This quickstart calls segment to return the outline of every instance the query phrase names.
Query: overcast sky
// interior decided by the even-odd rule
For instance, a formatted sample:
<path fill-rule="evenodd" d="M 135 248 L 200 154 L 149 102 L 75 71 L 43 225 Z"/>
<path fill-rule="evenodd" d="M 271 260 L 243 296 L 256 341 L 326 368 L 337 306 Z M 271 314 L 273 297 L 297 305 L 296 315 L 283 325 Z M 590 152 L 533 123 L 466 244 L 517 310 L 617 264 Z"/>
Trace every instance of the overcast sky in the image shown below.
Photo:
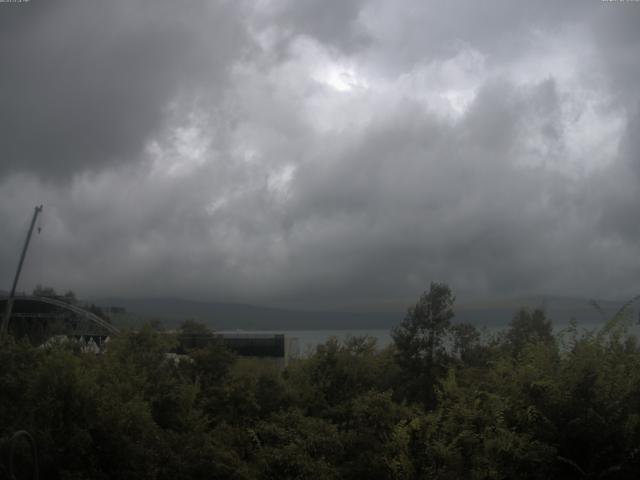
<path fill-rule="evenodd" d="M 31 290 L 38 282 L 83 296 L 171 297 L 309 307 L 393 308 L 410 302 L 434 280 L 447 281 L 461 298 L 548 294 L 623 298 L 640 293 L 640 2 L 564 1 L 287 0 L 231 1 L 55 1 L 33 0 L 25 3 L 0 3 L 0 289 L 9 289 L 34 205 L 44 203 L 40 235 L 34 238 L 19 289 Z"/>

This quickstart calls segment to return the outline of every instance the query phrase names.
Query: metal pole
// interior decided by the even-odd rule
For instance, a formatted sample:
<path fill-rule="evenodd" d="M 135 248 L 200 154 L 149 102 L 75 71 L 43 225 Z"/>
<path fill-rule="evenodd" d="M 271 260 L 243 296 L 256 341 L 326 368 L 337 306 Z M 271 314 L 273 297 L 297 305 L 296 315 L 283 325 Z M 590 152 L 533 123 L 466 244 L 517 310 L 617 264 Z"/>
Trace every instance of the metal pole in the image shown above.
<path fill-rule="evenodd" d="M 4 317 L 0 329 L 0 338 L 4 337 L 7 331 L 12 311 L 15 293 L 21 271 L 32 234 L 37 217 L 41 212 L 44 206 L 40 205 L 35 207 L 34 213 L 22 251 L 13 283 L 7 302 Z"/>

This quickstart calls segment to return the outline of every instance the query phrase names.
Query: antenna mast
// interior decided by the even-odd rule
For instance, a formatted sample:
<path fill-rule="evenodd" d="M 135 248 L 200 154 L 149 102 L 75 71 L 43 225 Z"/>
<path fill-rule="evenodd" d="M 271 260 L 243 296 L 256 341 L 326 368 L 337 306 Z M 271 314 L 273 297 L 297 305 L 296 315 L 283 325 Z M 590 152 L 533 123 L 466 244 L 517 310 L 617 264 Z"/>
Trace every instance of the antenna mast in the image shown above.
<path fill-rule="evenodd" d="M 29 230 L 25 241 L 11 290 L 7 302 L 3 320 L 0 329 L 0 338 L 3 338 L 8 330 L 9 321 L 11 317 L 15 293 L 21 271 L 30 241 L 36 220 L 39 214 L 42 212 L 43 206 L 40 205 L 35 207 Z"/>

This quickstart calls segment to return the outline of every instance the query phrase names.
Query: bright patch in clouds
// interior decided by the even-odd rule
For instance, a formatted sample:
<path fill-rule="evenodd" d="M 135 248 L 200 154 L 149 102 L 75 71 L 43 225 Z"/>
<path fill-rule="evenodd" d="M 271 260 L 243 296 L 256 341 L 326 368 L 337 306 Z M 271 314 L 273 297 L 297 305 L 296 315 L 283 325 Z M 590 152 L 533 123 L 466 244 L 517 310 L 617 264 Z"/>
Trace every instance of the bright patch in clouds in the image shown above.
<path fill-rule="evenodd" d="M 321 83 L 325 84 L 334 89 L 340 92 L 349 92 L 355 89 L 366 89 L 368 84 L 363 78 L 359 77 L 353 68 L 341 65 L 339 63 L 333 64 L 329 63 L 326 67 L 320 70 L 320 72 L 315 74 L 314 78 Z"/>
<path fill-rule="evenodd" d="M 151 158 L 153 165 L 153 171 L 158 174 L 163 174 L 170 177 L 190 175 L 204 165 L 210 153 L 211 145 L 211 139 L 207 134 L 206 128 L 207 124 L 206 118 L 203 114 L 196 112 L 191 112 L 185 121 L 170 128 L 164 138 L 151 140 L 146 148 L 146 154 Z"/>

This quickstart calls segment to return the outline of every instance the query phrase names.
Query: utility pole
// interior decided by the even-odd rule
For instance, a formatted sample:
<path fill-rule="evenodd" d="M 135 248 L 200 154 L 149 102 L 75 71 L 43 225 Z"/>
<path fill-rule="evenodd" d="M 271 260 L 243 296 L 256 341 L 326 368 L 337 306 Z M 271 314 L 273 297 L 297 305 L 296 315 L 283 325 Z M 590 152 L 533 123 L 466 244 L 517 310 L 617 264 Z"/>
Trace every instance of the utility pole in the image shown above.
<path fill-rule="evenodd" d="M 19 262 L 10 293 L 8 297 L 3 320 L 0 329 L 0 339 L 6 335 L 11 317 L 15 293 L 21 271 L 36 221 L 38 215 L 42 212 L 43 206 L 40 205 L 35 207 L 32 219 L 20 258 Z"/>

